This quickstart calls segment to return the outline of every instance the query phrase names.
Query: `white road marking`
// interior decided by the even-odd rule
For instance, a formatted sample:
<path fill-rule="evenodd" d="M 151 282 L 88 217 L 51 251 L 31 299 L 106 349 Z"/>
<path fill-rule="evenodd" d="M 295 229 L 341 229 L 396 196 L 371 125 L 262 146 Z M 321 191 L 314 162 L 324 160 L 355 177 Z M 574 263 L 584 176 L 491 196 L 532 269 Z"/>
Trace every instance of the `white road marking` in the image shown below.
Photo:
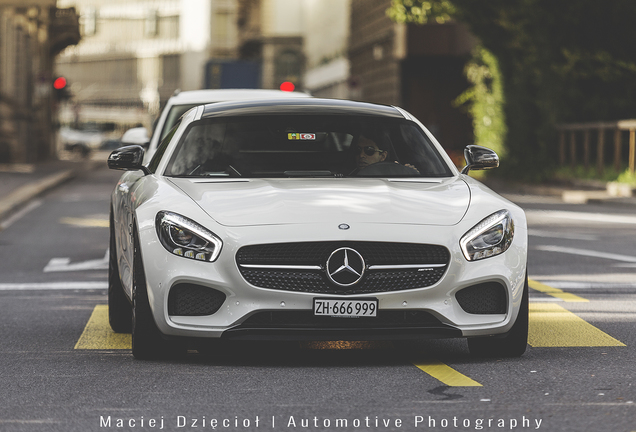
<path fill-rule="evenodd" d="M 606 259 L 619 261 L 632 263 L 636 263 L 636 257 L 624 255 L 600 252 L 591 250 L 583 249 L 554 246 L 547 245 L 545 246 L 536 246 L 535 249 L 544 251 L 562 253 Z"/>
<path fill-rule="evenodd" d="M 89 290 L 102 289 L 108 289 L 108 282 L 85 281 L 87 282 L 56 282 L 34 283 L 0 283 L 0 291 L 25 290 L 78 290 L 85 289 Z"/>
<path fill-rule="evenodd" d="M 543 297 L 531 297 L 529 298 L 529 302 L 534 303 L 556 302 L 564 302 L 564 300 L 560 298 L 549 297 L 545 297 L 541 296 Z"/>
<path fill-rule="evenodd" d="M 630 224 L 636 225 L 636 216 L 632 216 L 615 214 L 589 213 L 581 212 L 557 211 L 526 210 L 525 212 L 528 218 L 541 219 L 547 218 L 552 219 L 601 223 Z"/>
<path fill-rule="evenodd" d="M 532 236 L 548 238 L 555 238 L 575 240 L 581 240 L 592 241 L 599 240 L 597 236 L 581 234 L 571 233 L 566 233 L 554 231 L 546 231 L 542 230 L 528 229 L 528 235 Z"/>
<path fill-rule="evenodd" d="M 571 290 L 572 289 L 579 289 L 583 290 L 590 289 L 636 289 L 636 283 L 614 283 L 594 282 L 572 281 L 553 281 L 547 280 L 542 282 L 554 288 Z"/>
<path fill-rule="evenodd" d="M 4 230 L 23 217 L 28 213 L 38 207 L 42 204 L 42 200 L 35 200 L 30 202 L 30 203 L 7 219 L 0 223 L 0 230 Z"/>
<path fill-rule="evenodd" d="M 97 270 L 103 270 L 108 269 L 109 251 L 107 250 L 103 258 L 96 260 L 91 260 L 73 263 L 72 264 L 70 258 L 52 258 L 42 271 L 46 273 L 51 272 L 74 271 Z"/>

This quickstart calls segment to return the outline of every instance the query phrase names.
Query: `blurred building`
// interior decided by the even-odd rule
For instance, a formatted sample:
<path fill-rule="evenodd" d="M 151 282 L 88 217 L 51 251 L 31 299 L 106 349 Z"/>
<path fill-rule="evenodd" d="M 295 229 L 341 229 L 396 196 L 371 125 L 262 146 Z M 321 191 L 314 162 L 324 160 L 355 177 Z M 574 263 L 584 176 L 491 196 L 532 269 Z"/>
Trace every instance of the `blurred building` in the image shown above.
<path fill-rule="evenodd" d="M 385 13 L 391 4 L 391 0 L 351 0 L 351 22 L 348 54 L 350 65 L 350 97 L 357 100 L 401 106 L 409 111 L 427 126 L 447 150 L 458 151 L 473 141 L 472 122 L 468 115 L 453 106 L 453 102 L 468 86 L 463 70 L 476 41 L 464 25 L 454 22 L 442 24 L 404 25 L 393 23 Z"/>
<path fill-rule="evenodd" d="M 55 0 L 0 0 L 0 162 L 23 163 L 31 163 L 50 158 L 55 155 L 55 145 L 52 112 L 55 108 L 55 101 L 53 91 L 53 60 L 56 54 L 69 45 L 78 43 L 80 38 L 78 20 L 74 9 L 57 9 Z"/>
<path fill-rule="evenodd" d="M 305 60 L 303 51 L 304 17 L 304 0 L 239 0 L 239 57 L 244 60 L 254 62 L 260 65 L 261 72 L 260 87 L 267 89 L 278 89 L 283 82 L 292 82 L 297 90 L 303 89 L 303 75 Z"/>
<path fill-rule="evenodd" d="M 346 99 L 350 98 L 349 75 L 350 64 L 348 57 L 348 50 L 350 26 L 350 0 L 304 0 L 304 36 L 305 40 L 304 47 L 306 62 L 304 80 L 305 89 L 315 96 L 320 97 Z"/>
<path fill-rule="evenodd" d="M 204 88 L 206 64 L 210 59 L 235 59 L 237 55 L 237 0 L 57 0 L 60 5 L 75 7 L 80 15 L 81 43 L 64 51 L 56 60 L 56 72 L 68 79 L 72 96 L 71 101 L 62 112 L 61 121 L 67 123 L 109 122 L 122 129 L 141 123 L 148 127 L 162 105 L 176 89 L 191 90 Z"/>

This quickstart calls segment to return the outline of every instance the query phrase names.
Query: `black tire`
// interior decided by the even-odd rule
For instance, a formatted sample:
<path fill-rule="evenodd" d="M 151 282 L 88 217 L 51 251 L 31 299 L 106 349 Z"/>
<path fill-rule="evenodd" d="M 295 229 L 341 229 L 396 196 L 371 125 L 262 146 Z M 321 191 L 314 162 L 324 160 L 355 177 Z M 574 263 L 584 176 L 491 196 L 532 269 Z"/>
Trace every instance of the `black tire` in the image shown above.
<path fill-rule="evenodd" d="M 130 302 L 124 291 L 121 281 L 118 268 L 116 252 L 115 236 L 113 215 L 111 209 L 110 220 L 110 235 L 109 258 L 108 291 L 109 321 L 110 325 L 114 332 L 119 333 L 131 333 L 132 327 L 132 307 Z"/>
<path fill-rule="evenodd" d="M 134 240 L 133 287 L 132 316 L 132 354 L 137 359 L 147 360 L 171 358 L 179 357 L 185 353 L 185 346 L 178 342 L 169 341 L 164 339 L 155 322 L 149 302 L 146 284 L 145 275 L 137 233 L 135 231 Z"/>
<path fill-rule="evenodd" d="M 468 345 L 470 353 L 476 356 L 483 357 L 520 357 L 526 351 L 527 345 L 529 318 L 529 299 L 528 278 L 526 273 L 524 290 L 518 316 L 511 330 L 503 337 L 482 337 L 468 338 Z"/>

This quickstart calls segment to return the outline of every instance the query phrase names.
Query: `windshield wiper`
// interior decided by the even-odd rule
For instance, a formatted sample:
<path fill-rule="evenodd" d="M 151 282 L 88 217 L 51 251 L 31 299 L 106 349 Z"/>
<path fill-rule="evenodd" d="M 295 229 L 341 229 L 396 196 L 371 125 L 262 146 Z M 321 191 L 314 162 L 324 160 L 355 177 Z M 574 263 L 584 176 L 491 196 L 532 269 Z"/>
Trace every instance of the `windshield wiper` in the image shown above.
<path fill-rule="evenodd" d="M 337 175 L 329 170 L 290 170 L 288 171 L 284 171 L 284 175 L 288 177 L 333 177 Z"/>

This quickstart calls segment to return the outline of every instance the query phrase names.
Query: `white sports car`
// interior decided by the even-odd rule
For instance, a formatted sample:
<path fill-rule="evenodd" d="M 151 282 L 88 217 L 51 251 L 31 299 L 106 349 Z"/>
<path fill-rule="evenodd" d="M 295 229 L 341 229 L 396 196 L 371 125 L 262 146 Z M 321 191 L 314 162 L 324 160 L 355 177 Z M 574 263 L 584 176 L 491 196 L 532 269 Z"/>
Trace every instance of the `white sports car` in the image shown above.
<path fill-rule="evenodd" d="M 483 147 L 467 146 L 465 153 L 467 165 L 460 174 L 435 138 L 415 118 L 401 108 L 340 100 L 297 98 L 214 103 L 188 110 L 164 139 L 149 163 L 143 166 L 144 148 L 135 145 L 115 150 L 108 159 L 109 168 L 126 170 L 112 194 L 109 287 L 110 326 L 117 332 L 132 332 L 133 356 L 146 359 L 176 354 L 190 347 L 204 349 L 224 340 L 362 340 L 466 337 L 471 353 L 484 356 L 519 356 L 526 350 L 528 326 L 527 231 L 524 211 L 465 174 L 470 170 L 497 167 L 497 154 Z"/>

